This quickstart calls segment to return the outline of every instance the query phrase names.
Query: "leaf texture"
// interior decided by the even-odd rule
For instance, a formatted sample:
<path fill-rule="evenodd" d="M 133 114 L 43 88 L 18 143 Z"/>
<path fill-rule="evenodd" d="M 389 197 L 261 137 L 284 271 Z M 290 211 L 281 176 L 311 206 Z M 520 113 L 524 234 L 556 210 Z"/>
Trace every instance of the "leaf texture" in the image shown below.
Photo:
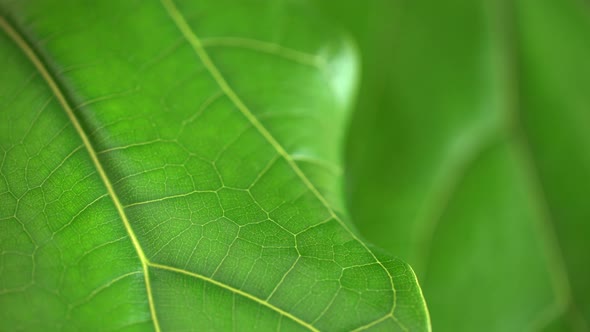
<path fill-rule="evenodd" d="M 356 329 L 429 330 L 428 315 L 415 275 L 406 263 L 379 255 L 357 236 L 342 204 L 340 153 L 344 127 L 355 84 L 355 52 L 349 41 L 312 14 L 305 6 L 277 1 L 69 1 L 1 1 L 0 55 L 3 75 L 0 85 L 0 258 L 0 323 L 3 330 L 352 330 Z"/>

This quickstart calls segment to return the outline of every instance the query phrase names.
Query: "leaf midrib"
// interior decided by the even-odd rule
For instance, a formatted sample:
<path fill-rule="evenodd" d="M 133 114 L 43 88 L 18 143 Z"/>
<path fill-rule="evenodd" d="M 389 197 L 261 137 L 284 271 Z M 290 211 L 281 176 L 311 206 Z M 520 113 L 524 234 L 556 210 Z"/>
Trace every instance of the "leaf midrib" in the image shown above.
<path fill-rule="evenodd" d="M 30 61 L 46 82 L 52 92 L 64 110 L 68 118 L 83 142 L 92 162 L 105 186 L 110 197 L 122 221 L 141 262 L 142 266 L 150 310 L 155 329 L 159 332 L 160 328 L 158 322 L 153 299 L 149 276 L 148 265 L 148 260 L 132 228 L 122 205 L 101 163 L 93 146 L 64 94 L 55 79 L 41 59 L 30 44 L 25 40 L 24 36 L 20 33 L 2 16 L 0 16 L 0 26 L 6 33 L 17 45 Z"/>

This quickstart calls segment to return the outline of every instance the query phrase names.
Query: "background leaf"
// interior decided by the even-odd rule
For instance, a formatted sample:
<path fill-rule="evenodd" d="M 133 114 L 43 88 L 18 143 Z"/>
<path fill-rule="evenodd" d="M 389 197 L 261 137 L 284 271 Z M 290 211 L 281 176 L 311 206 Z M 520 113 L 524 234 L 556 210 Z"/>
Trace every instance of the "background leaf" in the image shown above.
<path fill-rule="evenodd" d="M 523 331 L 528 330 L 587 331 L 590 314 L 590 252 L 586 239 L 589 233 L 590 206 L 587 202 L 590 179 L 590 64 L 590 14 L 588 3 L 583 1 L 396 1 L 374 0 L 365 2 L 348 2 L 334 6 L 330 1 L 317 1 L 325 14 L 349 28 L 360 42 L 363 59 L 363 74 L 358 108 L 352 122 L 348 153 L 350 202 L 353 217 L 365 237 L 412 263 L 422 284 L 432 317 L 434 331 Z"/>
<path fill-rule="evenodd" d="M 407 264 L 374 253 L 354 233 L 341 200 L 340 144 L 355 81 L 355 53 L 349 42 L 303 6 L 279 1 L 66 1 L 1 1 L 0 57 L 2 64 L 0 107 L 0 322 L 1 330 L 316 330 L 350 330 L 358 328 L 397 330 L 429 330 L 428 317 L 416 278 Z"/>

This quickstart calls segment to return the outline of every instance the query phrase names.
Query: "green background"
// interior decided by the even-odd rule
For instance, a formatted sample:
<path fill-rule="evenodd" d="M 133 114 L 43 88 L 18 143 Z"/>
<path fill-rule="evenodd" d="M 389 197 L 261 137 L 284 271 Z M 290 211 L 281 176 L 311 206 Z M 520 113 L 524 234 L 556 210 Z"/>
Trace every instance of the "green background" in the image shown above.
<path fill-rule="evenodd" d="M 426 298 L 435 331 L 588 331 L 590 314 L 590 127 L 590 5 L 587 1 L 565 0 L 472 1 L 468 0 L 432 1 L 373 0 L 360 2 L 317 1 L 323 13 L 351 31 L 359 43 L 363 60 L 361 88 L 357 108 L 350 126 L 347 160 L 347 192 L 353 218 L 366 238 L 409 262 L 416 271 Z"/>

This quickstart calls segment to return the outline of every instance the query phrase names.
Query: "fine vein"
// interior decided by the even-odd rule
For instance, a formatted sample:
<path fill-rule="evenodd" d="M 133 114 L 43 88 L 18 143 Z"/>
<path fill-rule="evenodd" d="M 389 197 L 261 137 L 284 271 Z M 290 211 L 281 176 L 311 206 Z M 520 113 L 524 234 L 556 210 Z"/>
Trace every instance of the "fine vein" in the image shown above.
<path fill-rule="evenodd" d="M 79 136 L 82 140 L 94 165 L 108 192 L 114 204 L 139 257 L 141 262 L 145 281 L 150 311 L 156 332 L 160 331 L 151 289 L 148 267 L 148 261 L 130 224 L 123 207 L 100 161 L 94 148 L 66 97 L 48 69 L 24 38 L 4 17 L 0 16 L 0 25 L 9 37 L 13 40 L 32 63 L 41 75 L 64 110 Z"/>

